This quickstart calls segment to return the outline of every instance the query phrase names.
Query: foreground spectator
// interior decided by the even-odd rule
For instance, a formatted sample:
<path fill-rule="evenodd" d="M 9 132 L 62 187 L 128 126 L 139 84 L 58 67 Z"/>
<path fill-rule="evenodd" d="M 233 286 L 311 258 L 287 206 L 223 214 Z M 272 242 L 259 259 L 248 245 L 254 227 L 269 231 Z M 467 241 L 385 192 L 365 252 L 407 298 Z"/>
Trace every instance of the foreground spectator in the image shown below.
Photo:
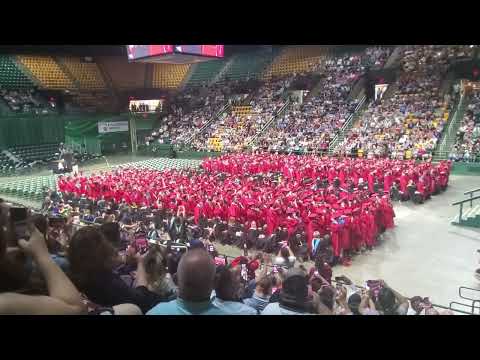
<path fill-rule="evenodd" d="M 109 307 L 125 303 L 131 303 L 137 305 L 145 313 L 158 303 L 167 299 L 147 289 L 147 277 L 144 262 L 144 257 L 137 255 L 138 263 L 136 285 L 138 287 L 132 288 L 127 285 L 118 274 L 113 271 L 117 256 L 113 247 L 104 237 L 100 231 L 92 227 L 86 227 L 77 231 L 74 235 L 70 243 L 68 254 L 68 258 L 70 265 L 70 274 L 73 281 L 81 291 L 85 293 L 89 300 L 99 305 Z"/>
<path fill-rule="evenodd" d="M 406 315 L 409 308 L 409 304 L 408 299 L 390 287 L 382 280 L 382 288 L 379 293 L 378 298 L 378 303 L 381 308 L 379 312 L 384 315 Z"/>
<path fill-rule="evenodd" d="M 146 315 L 226 315 L 227 313 L 215 306 L 211 297 L 214 286 L 216 269 L 214 261 L 206 251 L 202 249 L 195 249 L 188 252 L 182 257 L 178 266 L 177 276 L 178 282 L 178 298 L 169 302 L 159 304 L 149 311 Z"/>
<path fill-rule="evenodd" d="M 228 314 L 235 315 L 256 315 L 257 311 L 253 308 L 241 302 L 240 298 L 242 285 L 241 282 L 241 272 L 240 266 L 232 267 L 230 264 L 225 266 L 219 266 L 217 269 L 217 277 L 216 281 L 214 305 Z"/>
<path fill-rule="evenodd" d="M 307 311 L 308 307 L 307 301 L 308 293 L 308 282 L 304 272 L 296 267 L 288 271 L 282 285 L 279 302 L 271 303 L 262 311 L 262 315 L 305 315 L 309 313 Z"/>
<path fill-rule="evenodd" d="M 86 309 L 82 301 L 80 294 L 69 279 L 52 259 L 48 251 L 44 236 L 31 224 L 29 228 L 30 237 L 28 242 L 21 238 L 18 242 L 18 246 L 23 253 L 33 259 L 46 282 L 48 295 L 35 296 L 20 294 L 15 292 L 25 286 L 25 277 L 18 276 L 18 272 L 13 270 L 17 269 L 21 271 L 25 266 L 15 266 L 15 261 L 11 258 L 17 249 L 7 248 L 12 233 L 8 223 L 8 207 L 0 204 L 0 314 L 40 315 L 44 314 L 55 315 L 76 315 L 86 313 Z"/>

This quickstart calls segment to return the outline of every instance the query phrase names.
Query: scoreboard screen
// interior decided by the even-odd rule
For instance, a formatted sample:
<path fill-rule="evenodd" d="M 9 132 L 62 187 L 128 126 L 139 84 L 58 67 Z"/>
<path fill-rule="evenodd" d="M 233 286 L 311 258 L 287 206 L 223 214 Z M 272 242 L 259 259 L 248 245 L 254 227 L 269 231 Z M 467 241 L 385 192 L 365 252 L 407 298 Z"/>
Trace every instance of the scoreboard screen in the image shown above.
<path fill-rule="evenodd" d="M 128 60 L 135 60 L 152 56 L 155 56 L 173 53 L 173 49 L 174 45 L 127 45 Z"/>
<path fill-rule="evenodd" d="M 224 58 L 224 45 L 175 45 L 174 51 L 177 53 L 206 56 Z"/>
<path fill-rule="evenodd" d="M 139 61 L 147 62 L 151 61 L 158 62 L 172 60 L 172 62 L 179 61 L 189 61 L 188 59 L 194 62 L 202 61 L 202 58 L 224 58 L 224 45 L 127 45 L 128 61 Z"/>

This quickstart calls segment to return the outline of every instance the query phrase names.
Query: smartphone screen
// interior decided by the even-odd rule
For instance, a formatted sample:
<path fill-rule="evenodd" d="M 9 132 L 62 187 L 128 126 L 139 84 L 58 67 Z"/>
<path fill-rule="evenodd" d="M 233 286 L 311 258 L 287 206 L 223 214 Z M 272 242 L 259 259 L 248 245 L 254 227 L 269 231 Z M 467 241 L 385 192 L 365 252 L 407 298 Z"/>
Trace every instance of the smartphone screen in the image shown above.
<path fill-rule="evenodd" d="M 27 208 L 19 208 L 11 207 L 10 210 L 10 216 L 13 227 L 15 233 L 16 239 L 28 239 L 27 230 L 27 220 L 28 212 Z"/>

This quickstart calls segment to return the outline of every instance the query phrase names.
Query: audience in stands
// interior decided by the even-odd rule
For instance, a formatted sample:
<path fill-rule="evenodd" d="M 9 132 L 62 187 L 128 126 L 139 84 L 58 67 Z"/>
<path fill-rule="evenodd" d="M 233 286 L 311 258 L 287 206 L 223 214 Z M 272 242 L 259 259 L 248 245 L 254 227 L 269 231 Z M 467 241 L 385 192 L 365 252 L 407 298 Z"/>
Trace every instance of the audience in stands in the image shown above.
<path fill-rule="evenodd" d="M 196 150 L 213 150 L 208 141 L 212 137 L 220 139 L 222 144 L 222 150 L 227 151 L 237 151 L 243 148 L 248 142 L 276 113 L 283 106 L 284 102 L 281 96 L 290 83 L 293 77 L 277 79 L 266 82 L 251 94 L 251 98 L 247 105 L 252 108 L 250 114 L 246 115 L 237 115 L 232 108 L 231 115 L 227 115 L 211 123 L 206 130 L 194 138 L 194 140 L 190 146 Z M 245 93 L 242 97 L 245 99 Z"/>
<path fill-rule="evenodd" d="M 8 106 L 13 112 L 20 113 L 47 114 L 52 113 L 55 109 L 56 105 L 55 101 L 49 101 L 45 103 L 36 98 L 35 90 L 31 89 L 27 90 L 14 90 L 0 89 L 0 97 Z"/>
<path fill-rule="evenodd" d="M 306 98 L 302 105 L 291 106 L 278 120 L 279 121 L 260 137 L 258 146 L 269 151 L 296 152 L 326 152 L 330 142 L 342 127 L 349 116 L 354 112 L 357 105 L 357 100 L 349 100 L 348 97 L 353 86 L 358 78 L 364 74 L 367 66 L 382 66 L 392 50 L 388 48 L 369 48 L 364 52 L 358 55 L 347 55 L 331 59 L 326 61 L 323 75 L 324 79 L 321 90 L 315 95 Z"/>
<path fill-rule="evenodd" d="M 442 96 L 441 91 L 442 81 L 451 62 L 455 59 L 471 56 L 474 48 L 462 46 L 418 45 L 406 47 L 401 60 L 403 72 L 393 86 L 397 90 L 393 95 L 371 104 L 365 112 L 357 126 L 352 129 L 341 144 L 337 148 L 335 152 L 353 156 L 379 157 L 388 156 L 397 159 L 424 159 L 431 158 L 433 152 L 442 133 L 451 108 L 451 102 L 449 94 Z"/>
<path fill-rule="evenodd" d="M 465 111 L 464 116 L 456 135 L 455 143 L 449 156 L 449 159 L 453 161 L 458 161 L 471 162 L 480 161 L 480 94 L 476 93 L 470 97 L 470 103 Z"/>

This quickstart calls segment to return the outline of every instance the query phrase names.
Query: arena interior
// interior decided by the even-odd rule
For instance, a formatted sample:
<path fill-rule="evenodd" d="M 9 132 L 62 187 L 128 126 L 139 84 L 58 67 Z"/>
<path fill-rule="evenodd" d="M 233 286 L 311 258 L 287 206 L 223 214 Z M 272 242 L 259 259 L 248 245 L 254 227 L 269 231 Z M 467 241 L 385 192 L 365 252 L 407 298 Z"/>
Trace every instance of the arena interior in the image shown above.
<path fill-rule="evenodd" d="M 0 314 L 141 315 L 145 314 L 270 315 L 300 314 L 339 315 L 480 315 L 480 45 L 254 45 L 149 45 L 99 46 L 0 46 L 0 223 Z"/>

